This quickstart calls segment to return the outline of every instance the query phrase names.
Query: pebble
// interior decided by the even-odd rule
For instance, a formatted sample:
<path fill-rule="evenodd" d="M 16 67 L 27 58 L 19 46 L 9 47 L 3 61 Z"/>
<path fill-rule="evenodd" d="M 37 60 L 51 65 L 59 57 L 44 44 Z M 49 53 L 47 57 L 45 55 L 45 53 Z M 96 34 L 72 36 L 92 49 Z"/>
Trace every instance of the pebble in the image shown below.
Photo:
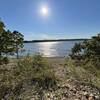
<path fill-rule="evenodd" d="M 91 96 L 87 99 L 90 100 L 95 100 L 94 97 Z"/>
<path fill-rule="evenodd" d="M 100 97 L 99 96 L 95 96 L 95 100 L 100 100 Z"/>
<path fill-rule="evenodd" d="M 87 100 L 86 96 L 82 96 L 81 100 Z"/>
<path fill-rule="evenodd" d="M 85 96 L 89 95 L 88 94 L 88 92 L 86 91 L 82 94 Z"/>

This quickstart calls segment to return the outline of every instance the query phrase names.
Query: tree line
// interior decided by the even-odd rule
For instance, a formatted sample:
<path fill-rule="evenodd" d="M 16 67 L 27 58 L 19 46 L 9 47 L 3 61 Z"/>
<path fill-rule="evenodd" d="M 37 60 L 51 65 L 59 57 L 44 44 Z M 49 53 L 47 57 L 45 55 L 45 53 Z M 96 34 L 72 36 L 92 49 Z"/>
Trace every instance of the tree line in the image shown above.
<path fill-rule="evenodd" d="M 6 30 L 5 27 L 5 23 L 4 25 L 3 21 L 0 20 L 0 63 L 1 63 L 5 60 L 7 60 L 7 56 L 8 54 L 13 55 L 15 55 L 16 54 L 18 59 L 19 55 L 18 53 L 19 49 L 23 47 L 24 35 L 23 37 L 22 33 L 21 33 L 17 31 L 15 31 L 11 32 L 10 30 Z"/>

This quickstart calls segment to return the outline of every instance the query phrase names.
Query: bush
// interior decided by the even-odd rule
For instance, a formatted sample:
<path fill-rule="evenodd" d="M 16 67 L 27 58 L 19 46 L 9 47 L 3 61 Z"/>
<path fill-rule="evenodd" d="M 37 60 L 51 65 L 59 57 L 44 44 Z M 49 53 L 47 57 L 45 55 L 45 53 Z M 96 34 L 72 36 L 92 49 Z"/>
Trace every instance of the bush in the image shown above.
<path fill-rule="evenodd" d="M 10 100 L 14 100 L 19 98 L 19 97 L 23 99 L 21 96 L 25 91 L 29 91 L 30 89 L 30 87 L 35 87 L 35 91 L 37 91 L 38 92 L 41 88 L 43 93 L 43 90 L 53 89 L 57 86 L 56 85 L 57 80 L 51 67 L 44 58 L 40 55 L 36 55 L 32 57 L 28 56 L 25 57 L 18 60 L 15 66 L 10 69 L 5 66 L 1 67 L 0 70 L 0 99 L 5 98 L 3 99 L 7 99 L 9 98 Z M 32 90 L 31 91 L 32 93 Z"/>
<path fill-rule="evenodd" d="M 7 57 L 2 57 L 1 55 L 0 60 L 0 65 L 7 64 L 9 63 L 9 61 Z"/>
<path fill-rule="evenodd" d="M 65 76 L 68 78 L 69 77 L 73 77 L 74 78 L 82 83 L 87 83 L 96 87 L 100 88 L 100 70 L 99 70 L 90 62 L 85 63 L 81 63 L 77 65 L 75 60 L 71 59 L 66 59 L 66 63 L 64 64 L 66 64 L 66 68 L 69 73 L 70 74 Z"/>
<path fill-rule="evenodd" d="M 3 60 L 4 64 L 8 64 L 9 62 L 8 58 L 6 57 L 4 57 Z"/>
<path fill-rule="evenodd" d="M 53 71 L 50 65 L 46 62 L 45 58 L 44 58 L 40 55 L 35 55 L 32 57 L 28 56 L 23 59 L 19 61 L 18 60 L 18 64 L 17 67 L 16 67 L 20 74 L 19 75 L 21 74 L 21 77 L 24 77 L 25 79 L 27 78 L 28 80 L 32 80 L 33 83 L 38 83 L 38 86 L 44 89 L 48 89 L 54 87 L 55 84 L 56 86 L 56 79 Z"/>
<path fill-rule="evenodd" d="M 3 62 L 3 57 L 1 55 L 0 57 L 0 65 L 4 64 L 3 63 L 2 60 Z"/>
<path fill-rule="evenodd" d="M 89 61 L 90 62 L 97 68 L 100 69 L 100 34 L 99 34 L 96 36 L 91 38 L 91 39 L 83 41 L 83 43 L 81 43 L 75 44 L 73 48 L 72 49 L 72 53 L 71 51 L 70 57 L 75 60 L 80 60 L 87 61 L 85 63 Z"/>

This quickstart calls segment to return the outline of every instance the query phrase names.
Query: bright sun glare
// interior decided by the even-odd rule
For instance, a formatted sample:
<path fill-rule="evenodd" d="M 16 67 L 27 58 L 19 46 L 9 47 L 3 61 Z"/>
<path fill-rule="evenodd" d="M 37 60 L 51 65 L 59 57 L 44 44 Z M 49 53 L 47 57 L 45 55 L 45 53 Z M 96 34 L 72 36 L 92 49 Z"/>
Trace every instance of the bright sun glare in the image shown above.
<path fill-rule="evenodd" d="M 48 15 L 48 8 L 46 7 L 42 7 L 41 10 L 42 15 L 44 15 L 44 16 Z"/>

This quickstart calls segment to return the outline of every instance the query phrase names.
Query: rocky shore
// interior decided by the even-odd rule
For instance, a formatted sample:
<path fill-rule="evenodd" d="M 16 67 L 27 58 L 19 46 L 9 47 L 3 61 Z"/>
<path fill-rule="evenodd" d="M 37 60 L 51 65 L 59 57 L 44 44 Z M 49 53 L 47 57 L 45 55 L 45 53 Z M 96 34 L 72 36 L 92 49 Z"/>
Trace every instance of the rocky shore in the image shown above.
<path fill-rule="evenodd" d="M 61 81 L 60 82 L 59 81 L 55 90 L 52 90 L 52 89 L 48 91 L 43 91 L 43 98 L 40 99 L 43 100 L 100 100 L 100 89 L 90 84 L 84 83 L 83 83 L 80 81 L 79 81 L 75 78 L 69 74 L 69 73 L 65 68 L 63 64 L 64 64 L 64 59 L 62 58 L 48 58 L 49 62 L 52 62 L 52 65 L 55 71 L 56 76 L 58 76 L 59 77 Z M 30 99 L 32 100 L 39 100 L 38 96 L 35 95 L 35 96 Z M 65 78 L 67 74 L 68 78 L 67 79 Z"/>
<path fill-rule="evenodd" d="M 44 95 L 44 100 L 100 100 L 100 90 L 91 86 L 83 84 L 77 83 L 79 82 L 74 82 L 74 84 L 71 84 L 70 82 L 69 83 L 65 83 L 61 84 L 63 85 L 59 84 L 58 88 L 54 91 L 45 92 Z M 70 81 L 72 80 L 67 80 Z"/>
<path fill-rule="evenodd" d="M 8 99 L 8 97 L 13 97 L 12 95 L 12 91 L 11 93 L 7 92 L 7 93 L 3 99 L 0 100 L 99 100 L 100 100 L 100 88 L 93 85 L 93 84 L 86 82 L 85 84 L 83 81 L 79 80 L 75 77 L 74 76 L 75 74 L 74 73 L 72 74 L 69 69 L 68 65 L 65 65 L 65 58 L 45 58 L 49 61 L 48 62 L 52 68 L 53 69 L 54 69 L 55 76 L 58 77 L 59 80 L 57 82 L 57 86 L 55 88 L 51 88 L 48 90 L 40 88 L 35 89 L 35 85 L 33 83 L 29 83 L 25 84 L 24 85 L 21 90 L 18 96 L 16 94 L 16 96 L 14 95 L 15 98 L 17 98 L 17 99 L 13 99 L 13 98 Z M 11 67 L 8 66 L 14 66 L 14 64 L 13 63 L 9 63 L 7 68 L 10 70 Z M 17 89 L 16 91 L 18 91 Z"/>

